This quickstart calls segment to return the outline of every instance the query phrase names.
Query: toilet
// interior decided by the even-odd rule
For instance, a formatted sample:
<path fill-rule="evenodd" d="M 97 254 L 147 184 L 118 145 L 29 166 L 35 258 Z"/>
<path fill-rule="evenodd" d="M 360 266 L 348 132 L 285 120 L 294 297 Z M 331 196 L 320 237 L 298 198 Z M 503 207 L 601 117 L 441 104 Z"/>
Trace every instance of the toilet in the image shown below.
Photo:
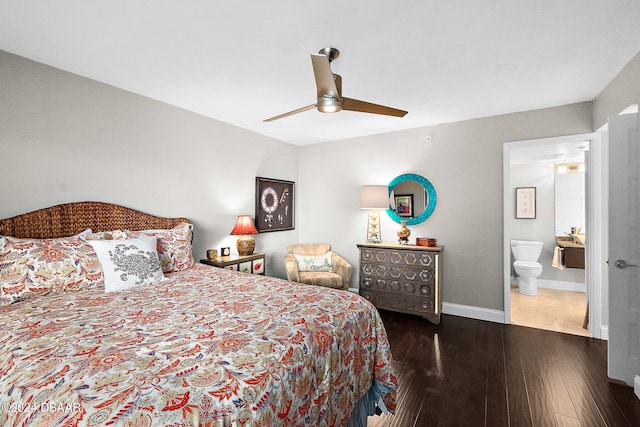
<path fill-rule="evenodd" d="M 542 274 L 543 268 L 541 264 L 537 262 L 543 247 L 543 243 L 539 241 L 511 240 L 511 248 L 515 261 L 513 265 L 518 278 L 519 290 L 521 294 L 528 295 L 537 295 L 537 278 Z"/>

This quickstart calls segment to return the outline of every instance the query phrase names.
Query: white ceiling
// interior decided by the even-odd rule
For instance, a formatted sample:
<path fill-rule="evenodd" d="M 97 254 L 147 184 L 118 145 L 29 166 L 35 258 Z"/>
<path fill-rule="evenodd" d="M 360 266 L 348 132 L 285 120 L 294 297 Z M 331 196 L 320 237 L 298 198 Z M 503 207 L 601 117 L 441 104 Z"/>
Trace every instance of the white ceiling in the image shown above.
<path fill-rule="evenodd" d="M 510 150 L 510 164 L 515 165 L 535 163 L 578 162 L 585 162 L 585 153 L 588 149 L 589 145 L 589 141 L 579 141 L 577 142 L 570 142 L 543 144 L 539 144 L 518 148 L 514 148 Z"/>
<path fill-rule="evenodd" d="M 592 100 L 640 49 L 640 0 L 448 0 L 351 0 L 275 0 L 218 1 L 214 0 L 0 0 L 0 49 L 174 105 L 296 145 L 315 143 Z M 309 55 L 328 45 L 340 49 L 341 55 L 332 65 L 333 71 L 343 76 L 343 95 L 410 111 L 403 119 L 346 111 L 327 115 L 314 110 L 265 124 L 261 120 L 315 102 L 316 89 Z"/>

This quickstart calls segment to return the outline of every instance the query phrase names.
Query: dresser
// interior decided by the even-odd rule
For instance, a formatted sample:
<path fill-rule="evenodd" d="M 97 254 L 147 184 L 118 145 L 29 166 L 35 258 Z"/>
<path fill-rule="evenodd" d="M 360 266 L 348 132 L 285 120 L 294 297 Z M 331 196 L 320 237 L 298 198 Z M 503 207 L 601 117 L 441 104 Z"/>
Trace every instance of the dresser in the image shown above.
<path fill-rule="evenodd" d="M 219 257 L 212 259 L 201 259 L 199 263 L 215 266 L 215 267 L 228 269 L 234 271 L 239 271 L 245 273 L 264 275 L 266 271 L 265 266 L 265 253 L 253 253 L 255 254 L 245 256 L 239 255 L 232 255 Z"/>
<path fill-rule="evenodd" d="M 360 251 L 359 272 L 360 277 L 359 286 L 359 294 L 374 304 L 377 308 L 417 315 L 421 316 L 436 324 L 440 323 L 442 300 L 442 246 L 428 247 L 390 243 L 370 244 L 357 244 Z"/>

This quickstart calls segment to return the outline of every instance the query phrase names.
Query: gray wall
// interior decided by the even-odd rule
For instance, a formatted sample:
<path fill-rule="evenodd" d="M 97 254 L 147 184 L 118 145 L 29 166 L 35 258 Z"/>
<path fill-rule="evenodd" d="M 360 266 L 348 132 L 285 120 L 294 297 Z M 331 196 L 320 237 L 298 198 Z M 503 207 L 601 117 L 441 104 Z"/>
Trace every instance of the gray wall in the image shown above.
<path fill-rule="evenodd" d="M 609 117 L 618 114 L 630 105 L 640 103 L 640 51 L 603 90 L 594 100 L 593 117 L 593 129 L 597 130 L 607 123 Z"/>
<path fill-rule="evenodd" d="M 137 95 L 0 51 L 0 155 L 2 159 L 2 180 L 0 184 L 0 217 L 7 217 L 48 206 L 72 201 L 95 200 L 116 203 L 161 216 L 185 216 L 194 223 L 194 255 L 197 259 L 205 256 L 206 249 L 230 245 L 234 253 L 236 239 L 229 235 L 238 214 L 254 214 L 255 176 L 262 176 L 297 181 L 298 150 L 291 145 Z M 255 236 L 258 250 L 269 253 L 266 265 L 269 274 L 284 277 L 283 255 L 285 246 L 299 239 L 297 230 Z"/>
<path fill-rule="evenodd" d="M 503 310 L 502 248 L 502 146 L 505 142 L 592 132 L 592 118 L 608 117 L 640 97 L 640 83 L 637 78 L 640 59 L 638 55 L 593 103 L 589 102 L 300 147 L 294 146 L 55 69 L 0 51 L 0 150 L 3 178 L 0 184 L 0 218 L 55 204 L 81 200 L 99 200 L 117 203 L 162 216 L 186 216 L 195 223 L 194 252 L 198 259 L 208 247 L 234 246 L 235 238 L 228 236 L 237 214 L 254 213 L 254 176 L 296 180 L 296 230 L 256 236 L 257 250 L 268 253 L 267 274 L 284 278 L 283 247 L 293 242 L 328 242 L 356 266 L 358 258 L 356 243 L 365 241 L 367 212 L 357 209 L 361 184 L 386 184 L 402 173 L 420 173 L 434 184 L 439 200 L 433 216 L 425 223 L 411 227 L 412 237 L 435 237 L 444 247 L 444 302 Z M 393 242 L 398 225 L 382 214 L 382 239 Z M 356 268 L 352 284 L 359 280 Z"/>
<path fill-rule="evenodd" d="M 330 241 L 335 249 L 356 266 L 358 258 L 356 243 L 365 241 L 367 213 L 358 209 L 360 185 L 369 184 L 388 184 L 395 176 L 405 173 L 417 173 L 429 179 L 436 189 L 438 201 L 434 214 L 425 223 L 411 227 L 412 237 L 435 237 L 444 248 L 444 277 L 443 298 L 445 302 L 498 310 L 503 309 L 502 244 L 503 235 L 502 200 L 502 143 L 512 141 L 591 132 L 591 102 L 454 123 L 301 147 L 299 158 L 299 176 L 300 184 L 299 203 L 304 215 L 300 236 L 303 241 Z M 383 214 L 382 221 L 382 239 L 388 241 L 397 240 L 395 233 L 399 226 Z M 432 142 L 425 143 L 426 135 L 432 136 Z M 357 270 L 352 282 L 357 284 Z"/>
<path fill-rule="evenodd" d="M 444 281 L 443 298 L 445 302 L 503 311 L 504 295 L 502 257 L 503 222 L 502 211 L 502 144 L 508 142 L 593 132 L 629 105 L 640 103 L 640 52 L 621 71 L 593 101 L 533 111 L 522 112 L 391 133 L 301 147 L 299 157 L 299 182 L 304 189 L 299 198 L 301 210 L 305 214 L 300 236 L 302 241 L 328 241 L 352 263 L 357 266 L 358 256 L 356 243 L 364 241 L 366 232 L 366 212 L 358 210 L 359 186 L 369 184 L 388 184 L 395 176 L 405 173 L 421 174 L 432 182 L 438 194 L 438 205 L 432 217 L 423 224 L 411 227 L 412 237 L 435 237 L 444 247 Z M 382 240 L 395 241 L 398 225 L 382 215 Z M 602 324 L 608 324 L 608 296 L 605 270 L 602 293 Z M 356 270 L 351 285 L 358 285 L 358 275 Z M 600 195 L 606 205 L 606 186 Z M 426 136 L 433 137 L 430 143 L 425 142 Z"/>

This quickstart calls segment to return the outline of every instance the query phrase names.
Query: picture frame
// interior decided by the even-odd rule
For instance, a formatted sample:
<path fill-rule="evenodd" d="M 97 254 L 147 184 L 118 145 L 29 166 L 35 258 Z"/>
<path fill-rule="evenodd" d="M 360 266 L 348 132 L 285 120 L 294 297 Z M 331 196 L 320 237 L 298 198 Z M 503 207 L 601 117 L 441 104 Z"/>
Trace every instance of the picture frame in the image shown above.
<path fill-rule="evenodd" d="M 536 187 L 516 187 L 516 219 L 536 219 Z"/>
<path fill-rule="evenodd" d="M 405 218 L 409 218 L 413 217 L 413 194 L 408 194 L 406 195 L 395 195 L 395 211 L 398 216 Z"/>
<path fill-rule="evenodd" d="M 261 177 L 256 177 L 255 208 L 255 226 L 260 233 L 266 232 L 292 230 L 295 228 L 294 201 L 295 182 L 291 181 Z"/>

